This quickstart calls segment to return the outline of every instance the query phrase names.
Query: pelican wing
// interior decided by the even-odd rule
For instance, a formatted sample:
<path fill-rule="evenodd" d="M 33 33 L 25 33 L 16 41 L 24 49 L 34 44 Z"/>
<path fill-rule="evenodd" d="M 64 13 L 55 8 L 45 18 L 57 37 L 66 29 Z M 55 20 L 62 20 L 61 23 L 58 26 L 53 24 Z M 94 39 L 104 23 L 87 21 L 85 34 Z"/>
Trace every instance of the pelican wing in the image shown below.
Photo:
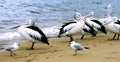
<path fill-rule="evenodd" d="M 25 28 L 25 30 L 28 35 L 36 40 L 41 40 L 42 36 L 41 35 L 38 31 L 34 30 L 29 27 L 30 28 Z"/>
<path fill-rule="evenodd" d="M 71 30 L 74 26 L 75 25 L 71 25 L 77 23 L 75 22 L 68 22 L 70 23 L 66 23 L 63 25 L 62 26 L 61 30 L 60 28 L 60 33 L 58 34 L 62 34 L 66 32 L 67 31 Z"/>
<path fill-rule="evenodd" d="M 118 19 L 115 23 L 119 25 L 120 25 L 120 21 Z"/>
<path fill-rule="evenodd" d="M 106 29 L 100 21 L 96 20 L 90 20 L 100 25 L 101 28 L 98 28 L 99 30 L 106 34 L 107 34 Z"/>
<path fill-rule="evenodd" d="M 38 27 L 34 26 L 29 26 L 26 28 L 26 32 L 29 36 L 30 34 L 30 37 L 34 38 L 36 40 L 43 41 L 41 42 L 45 43 L 49 45 L 48 39 L 47 38 L 43 32 L 42 33 L 42 29 L 41 31 Z"/>

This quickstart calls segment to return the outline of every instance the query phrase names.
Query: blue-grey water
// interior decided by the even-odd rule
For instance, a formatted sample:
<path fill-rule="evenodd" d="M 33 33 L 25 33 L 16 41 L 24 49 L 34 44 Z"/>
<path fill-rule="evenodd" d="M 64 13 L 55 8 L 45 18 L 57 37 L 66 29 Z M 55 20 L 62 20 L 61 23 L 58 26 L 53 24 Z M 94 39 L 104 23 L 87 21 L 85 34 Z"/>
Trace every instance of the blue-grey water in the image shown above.
<path fill-rule="evenodd" d="M 52 34 L 53 35 L 57 35 L 54 33 L 58 33 L 57 27 L 59 27 L 61 26 L 63 22 L 67 21 L 67 19 L 73 18 L 74 13 L 76 12 L 80 12 L 83 16 L 87 14 L 92 11 L 95 13 L 95 18 L 104 18 L 106 16 L 107 12 L 107 5 L 110 4 L 112 5 L 112 16 L 115 16 L 120 17 L 120 3 L 119 5 L 120 0 L 0 0 L 0 38 L 1 42 L 2 42 L 9 39 L 14 39 L 19 36 L 16 32 L 18 31 L 16 30 L 10 29 L 10 28 L 23 23 L 28 19 L 34 19 L 39 27 L 49 36 Z"/>

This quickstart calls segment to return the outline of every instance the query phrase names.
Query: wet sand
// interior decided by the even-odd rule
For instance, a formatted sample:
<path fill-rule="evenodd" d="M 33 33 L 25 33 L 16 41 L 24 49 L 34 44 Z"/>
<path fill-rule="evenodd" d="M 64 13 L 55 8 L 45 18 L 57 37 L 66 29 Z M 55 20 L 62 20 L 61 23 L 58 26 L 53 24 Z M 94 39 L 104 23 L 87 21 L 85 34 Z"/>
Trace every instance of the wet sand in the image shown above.
<path fill-rule="evenodd" d="M 0 62 L 116 62 L 120 61 L 120 47 L 119 49 L 120 44 L 120 40 L 113 40 L 111 41 L 106 39 L 113 37 L 112 36 L 114 35 L 112 34 L 108 34 L 106 35 L 98 35 L 97 37 L 93 37 L 86 35 L 84 39 L 83 40 L 77 39 L 76 38 L 76 42 L 80 43 L 85 46 L 87 46 L 91 49 L 84 51 L 78 51 L 76 56 L 73 56 L 74 51 L 70 48 L 69 43 L 69 39 L 68 37 L 56 38 L 49 38 L 50 46 L 47 45 L 42 43 L 36 43 L 35 45 L 35 49 L 33 50 L 25 50 L 25 48 L 27 48 L 32 44 L 29 42 L 24 41 L 20 43 L 21 45 L 19 49 L 15 51 L 14 52 L 18 55 L 16 56 L 9 56 L 9 52 L 3 51 L 5 52 L 0 52 Z"/>

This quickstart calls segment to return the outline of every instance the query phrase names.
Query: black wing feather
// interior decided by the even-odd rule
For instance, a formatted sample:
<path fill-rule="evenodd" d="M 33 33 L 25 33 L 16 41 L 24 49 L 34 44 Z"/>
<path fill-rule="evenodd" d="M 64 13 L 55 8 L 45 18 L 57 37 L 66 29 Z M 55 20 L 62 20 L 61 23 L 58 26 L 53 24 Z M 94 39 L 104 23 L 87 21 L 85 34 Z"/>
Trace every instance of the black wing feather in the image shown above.
<path fill-rule="evenodd" d="M 85 29 L 82 29 L 86 32 L 89 32 L 90 33 L 94 36 L 96 36 L 96 32 L 93 28 L 93 26 L 92 28 L 89 24 L 85 23 L 90 29 L 90 31 L 89 31 Z"/>
<path fill-rule="evenodd" d="M 38 27 L 34 26 L 28 26 L 27 28 L 34 30 L 38 32 L 39 32 L 39 34 L 43 37 L 39 38 L 35 36 L 30 35 L 30 37 L 34 38 L 35 39 L 43 42 L 44 43 L 48 44 L 49 46 L 49 44 L 48 40 L 46 36 L 42 31 L 42 29 L 41 31 Z"/>
<path fill-rule="evenodd" d="M 115 23 L 120 25 L 120 21 L 118 19 Z"/>
<path fill-rule="evenodd" d="M 101 27 L 101 29 L 98 29 L 101 31 L 106 34 L 107 34 L 106 29 L 102 24 L 102 23 L 97 20 L 90 20 L 100 25 Z"/>
<path fill-rule="evenodd" d="M 67 22 L 69 23 L 64 23 L 66 24 L 62 25 L 62 29 L 61 27 L 60 30 L 59 35 L 65 33 L 65 31 L 63 30 L 65 26 L 70 25 L 68 24 L 77 23 L 75 22 Z"/>

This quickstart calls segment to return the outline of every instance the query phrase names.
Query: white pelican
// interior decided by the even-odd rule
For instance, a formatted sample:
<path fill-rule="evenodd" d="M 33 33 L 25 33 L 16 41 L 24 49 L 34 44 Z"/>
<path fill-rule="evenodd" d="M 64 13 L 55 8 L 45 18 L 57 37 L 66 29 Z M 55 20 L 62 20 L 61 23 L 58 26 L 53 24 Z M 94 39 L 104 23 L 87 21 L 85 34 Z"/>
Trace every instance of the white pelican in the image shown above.
<path fill-rule="evenodd" d="M 85 25 L 84 21 L 82 20 L 81 15 L 80 13 L 76 12 L 74 16 L 74 17 L 76 21 L 77 22 L 72 22 L 64 24 L 60 29 L 60 31 L 58 37 L 65 36 L 71 37 L 70 38 L 70 42 L 74 40 L 73 39 L 72 36 L 80 33 L 84 33 L 82 32 Z"/>
<path fill-rule="evenodd" d="M 77 24 L 79 24 L 81 25 L 81 24 L 84 25 L 82 23 L 80 23 L 81 21 L 84 22 L 82 21 L 86 22 L 85 21 L 80 14 L 79 12 L 79 14 L 75 14 L 74 18 L 75 19 L 71 21 L 73 22 L 68 22 L 64 24 L 60 30 L 60 32 L 58 36 L 59 37 L 61 37 L 61 33 L 62 34 L 66 32 L 68 32 L 64 30 L 68 30 L 74 28 L 76 25 L 77 27 Z M 81 26 L 78 25 L 78 27 L 81 28 L 79 32 L 81 32 L 77 34 L 82 34 L 81 40 L 82 38 L 83 40 L 84 35 L 88 33 L 93 34 L 91 35 L 96 36 L 96 33 L 94 29 L 87 23 L 86 24 L 85 22 L 84 26 Z M 84 17 L 86 18 L 90 17 L 94 14 L 90 13 L 86 16 Z M 80 18 L 81 20 L 80 21 L 78 19 L 77 21 L 76 15 L 80 15 L 79 16 L 79 17 L 77 16 L 79 18 L 80 17 L 82 18 Z M 72 42 L 73 38 L 71 36 L 73 35 L 69 36 Z M 79 23 L 77 22 L 79 21 L 80 22 Z M 78 30 L 77 28 L 76 30 Z"/>
<path fill-rule="evenodd" d="M 107 17 L 109 18 L 106 19 L 111 20 L 113 18 L 117 18 L 115 17 L 111 17 L 112 10 L 112 6 L 110 5 L 108 5 L 108 13 Z M 112 39 L 113 40 L 115 40 L 116 35 L 118 35 L 117 40 L 119 39 L 119 34 L 115 33 Z M 120 24 L 119 20 L 115 19 L 117 20 L 114 20 L 115 24 Z"/>
<path fill-rule="evenodd" d="M 112 6 L 110 5 L 108 5 L 107 9 L 108 7 L 107 11 L 107 15 L 106 18 L 100 18 L 99 21 L 103 24 L 107 22 L 105 21 L 109 19 L 110 21 L 112 17 L 111 16 Z"/>
<path fill-rule="evenodd" d="M 116 35 L 118 35 L 117 40 L 119 39 L 120 34 L 115 33 L 112 39 L 113 41 L 115 39 Z M 119 24 L 120 26 L 120 20 L 118 20 L 114 23 L 117 24 Z"/>
<path fill-rule="evenodd" d="M 33 50 L 34 48 L 33 49 L 35 41 L 35 40 L 40 41 L 49 45 L 49 44 L 48 40 L 46 36 L 42 31 L 43 30 L 40 30 L 36 25 L 35 27 L 35 22 L 32 20 L 27 20 L 25 24 L 20 26 L 18 29 L 18 33 L 19 32 L 22 37 L 23 35 L 23 39 L 24 38 L 27 40 L 31 41 L 32 43 L 31 47 L 26 50 Z"/>
<path fill-rule="evenodd" d="M 10 51 L 10 56 L 16 55 L 16 54 L 12 52 L 17 49 L 18 49 L 19 45 L 19 43 L 13 43 L 13 45 L 8 46 L 3 49 L 6 51 Z"/>
<path fill-rule="evenodd" d="M 92 36 L 96 36 L 96 32 L 93 28 L 93 26 L 92 28 L 89 24 L 85 23 L 85 25 L 82 31 L 83 32 L 82 35 L 81 39 L 83 39 L 85 35 L 90 33 Z M 72 22 L 65 23 L 65 25 L 76 25 L 77 22 L 74 21 Z"/>
<path fill-rule="evenodd" d="M 93 27 L 96 32 L 99 31 L 103 32 L 103 33 L 107 34 L 106 30 L 102 23 L 98 20 L 97 20 L 90 18 L 86 18 L 86 23 L 87 23 L 91 26 Z M 94 16 L 94 12 L 89 12 L 92 13 L 93 13 Z"/>
<path fill-rule="evenodd" d="M 119 19 L 118 21 L 117 17 L 113 17 L 111 16 L 112 10 L 112 6 L 110 5 L 108 5 L 107 17 L 102 19 L 100 19 L 100 23 L 101 21 L 104 26 L 105 24 L 106 29 L 111 32 L 115 33 L 112 39 L 110 40 L 115 40 L 116 35 L 118 35 L 117 40 L 119 39 L 119 33 L 118 32 L 119 28 L 118 28 L 120 24 Z M 116 29 L 116 27 L 117 27 L 117 28 Z"/>
<path fill-rule="evenodd" d="M 109 19 L 105 21 L 107 22 L 104 24 L 107 30 L 113 33 L 115 33 L 115 34 L 112 39 L 113 40 L 115 40 L 116 35 L 118 34 L 117 41 L 119 39 L 120 31 L 120 22 L 119 21 L 115 22 L 117 19 L 117 17 L 112 17 L 110 21 Z"/>
<path fill-rule="evenodd" d="M 70 45 L 70 47 L 74 50 L 75 50 L 74 54 L 72 55 L 76 56 L 77 54 L 77 50 L 84 50 L 89 49 L 89 47 L 85 47 L 80 44 L 75 42 L 76 41 L 72 41 Z"/>

